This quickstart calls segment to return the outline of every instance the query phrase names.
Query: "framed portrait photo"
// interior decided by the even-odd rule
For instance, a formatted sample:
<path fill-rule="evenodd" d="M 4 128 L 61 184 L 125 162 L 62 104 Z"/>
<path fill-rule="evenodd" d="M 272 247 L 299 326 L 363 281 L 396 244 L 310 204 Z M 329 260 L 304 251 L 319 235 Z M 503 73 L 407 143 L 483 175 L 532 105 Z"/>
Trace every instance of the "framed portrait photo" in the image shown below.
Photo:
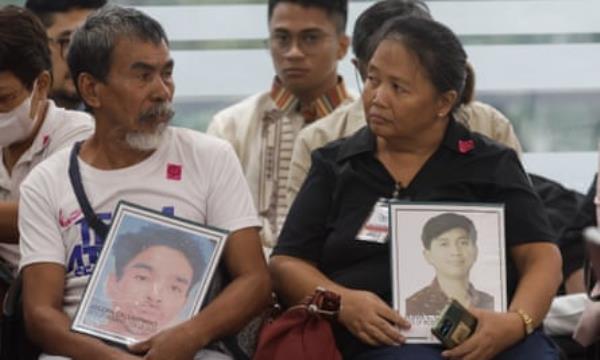
<path fill-rule="evenodd" d="M 500 204 L 458 204 L 436 203 L 392 202 L 390 206 L 390 226 L 393 304 L 394 308 L 412 324 L 411 329 L 405 333 L 408 343 L 440 343 L 432 334 L 431 330 L 445 306 L 454 298 L 466 308 L 473 307 L 497 311 L 505 311 L 507 307 L 504 221 L 504 207 Z"/>
<path fill-rule="evenodd" d="M 197 313 L 203 303 L 218 265 L 228 232 L 170 216 L 126 202 L 120 202 L 116 208 L 110 230 L 71 327 L 72 330 L 94 336 L 115 344 L 126 345 L 148 339 L 162 330 L 187 320 Z"/>

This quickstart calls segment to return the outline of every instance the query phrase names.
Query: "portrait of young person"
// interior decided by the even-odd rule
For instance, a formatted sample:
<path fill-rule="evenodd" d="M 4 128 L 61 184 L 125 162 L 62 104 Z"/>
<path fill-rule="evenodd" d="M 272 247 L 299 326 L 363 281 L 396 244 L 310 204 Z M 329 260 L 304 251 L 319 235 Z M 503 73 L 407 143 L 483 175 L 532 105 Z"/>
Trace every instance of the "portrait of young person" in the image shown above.
<path fill-rule="evenodd" d="M 445 26 L 432 20 L 412 17 L 397 17 L 388 21 L 371 41 L 371 49 L 362 98 L 367 125 L 349 137 L 329 144 L 313 152 L 310 171 L 291 207 L 271 259 L 270 268 L 276 290 L 288 305 L 296 304 L 320 286 L 341 294 L 341 310 L 333 328 L 337 344 L 344 357 L 350 359 L 458 359 L 473 360 L 529 358 L 534 359 L 558 359 L 558 351 L 539 328 L 561 281 L 561 258 L 542 204 L 532 188 L 515 151 L 467 129 L 453 115 L 460 103 L 467 76 L 467 55 L 455 34 Z M 508 312 L 470 308 L 479 323 L 474 335 L 457 347 L 447 351 L 438 345 L 404 344 L 403 330 L 411 324 L 390 307 L 391 300 L 390 245 L 354 240 L 379 198 L 395 198 L 413 201 L 504 203 L 507 261 Z"/>
<path fill-rule="evenodd" d="M 186 305 L 192 307 L 188 303 L 190 294 L 195 285 L 201 280 L 207 265 L 197 239 L 183 232 L 165 228 L 154 227 L 148 225 L 134 232 L 127 232 L 117 237 L 111 249 L 112 266 L 108 270 L 104 269 L 104 277 L 100 282 L 100 288 L 104 287 L 103 292 L 94 295 L 84 321 L 93 323 L 99 329 L 128 339 L 145 340 L 159 331 L 175 324 Z"/>
<path fill-rule="evenodd" d="M 450 299 L 457 299 L 465 308 L 474 307 L 479 309 L 494 310 L 494 297 L 486 292 L 477 290 L 470 280 L 470 272 L 478 257 L 477 236 L 477 231 L 473 222 L 466 216 L 454 213 L 443 213 L 429 219 L 424 225 L 421 238 L 423 246 L 423 255 L 428 264 L 435 268 L 435 277 L 431 283 L 406 299 L 406 316 L 417 315 L 438 315 Z"/>

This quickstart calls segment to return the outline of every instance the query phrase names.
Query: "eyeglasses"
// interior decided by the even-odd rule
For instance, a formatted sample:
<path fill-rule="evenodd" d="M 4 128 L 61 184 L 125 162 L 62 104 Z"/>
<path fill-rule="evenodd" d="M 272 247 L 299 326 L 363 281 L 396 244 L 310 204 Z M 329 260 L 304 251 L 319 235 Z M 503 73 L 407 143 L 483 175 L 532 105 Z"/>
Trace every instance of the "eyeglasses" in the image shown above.
<path fill-rule="evenodd" d="M 288 33 L 282 32 L 276 32 L 271 34 L 268 40 L 268 43 L 271 49 L 277 53 L 284 54 L 291 50 L 295 42 L 302 53 L 306 55 L 311 55 L 317 53 L 321 50 L 321 46 L 332 36 L 321 32 L 316 32 L 302 33 L 297 36 L 294 36 Z"/>
<path fill-rule="evenodd" d="M 54 38 L 49 37 L 49 41 L 58 45 L 59 49 L 59 53 L 62 59 L 66 59 L 71 40 L 71 36 L 62 36 L 64 37 Z"/>

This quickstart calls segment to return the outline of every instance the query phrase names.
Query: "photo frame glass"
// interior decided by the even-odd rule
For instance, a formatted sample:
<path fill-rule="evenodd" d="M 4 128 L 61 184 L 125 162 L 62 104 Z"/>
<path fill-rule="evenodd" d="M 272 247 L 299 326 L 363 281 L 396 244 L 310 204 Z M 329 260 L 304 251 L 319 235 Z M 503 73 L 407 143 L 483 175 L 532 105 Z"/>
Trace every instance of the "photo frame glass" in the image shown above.
<path fill-rule="evenodd" d="M 411 329 L 405 334 L 408 343 L 440 343 L 430 332 L 441 312 L 451 299 L 456 299 L 465 307 L 474 307 L 497 311 L 506 311 L 507 306 L 506 291 L 504 209 L 502 204 L 453 204 L 402 202 L 391 202 L 390 207 L 390 225 L 393 302 L 394 309 L 411 322 Z"/>
<path fill-rule="evenodd" d="M 71 330 L 94 336 L 113 343 L 124 345 L 146 340 L 160 331 L 178 324 L 190 318 L 198 312 L 206 297 L 226 240 L 228 232 L 170 216 L 126 202 L 120 202 L 116 208 L 111 226 L 96 266 L 88 284 L 72 324 Z"/>

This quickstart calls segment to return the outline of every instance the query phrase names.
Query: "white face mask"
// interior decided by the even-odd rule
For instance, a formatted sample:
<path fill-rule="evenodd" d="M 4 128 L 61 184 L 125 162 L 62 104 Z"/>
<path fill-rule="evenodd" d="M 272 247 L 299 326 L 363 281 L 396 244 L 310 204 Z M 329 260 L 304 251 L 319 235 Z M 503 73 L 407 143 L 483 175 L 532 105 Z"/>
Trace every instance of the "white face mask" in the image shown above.
<path fill-rule="evenodd" d="M 6 113 L 0 113 L 0 146 L 5 147 L 25 139 L 31 134 L 34 126 L 34 120 L 30 118 L 32 96 L 34 92 L 32 90 L 32 94 L 13 110 Z"/>

